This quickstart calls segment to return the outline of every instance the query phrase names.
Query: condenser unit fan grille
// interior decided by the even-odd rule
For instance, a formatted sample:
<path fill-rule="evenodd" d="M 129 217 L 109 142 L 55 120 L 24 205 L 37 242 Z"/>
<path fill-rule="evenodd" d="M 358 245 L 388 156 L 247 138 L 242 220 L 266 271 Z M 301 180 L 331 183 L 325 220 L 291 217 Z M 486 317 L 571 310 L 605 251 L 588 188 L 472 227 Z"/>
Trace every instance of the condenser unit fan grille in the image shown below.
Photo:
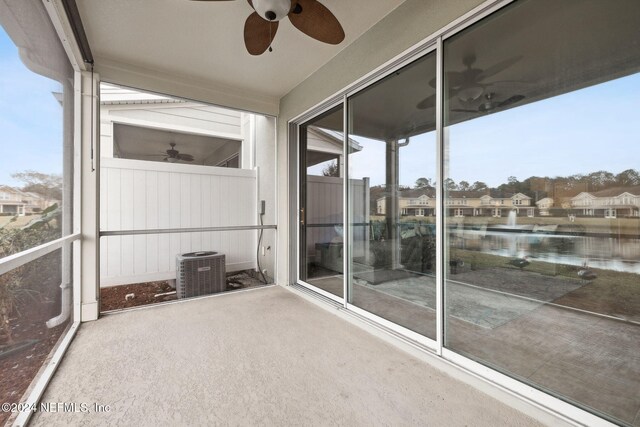
<path fill-rule="evenodd" d="M 178 298 L 186 298 L 222 292 L 226 289 L 226 278 L 225 255 L 214 252 L 194 252 L 176 256 L 176 290 Z"/>

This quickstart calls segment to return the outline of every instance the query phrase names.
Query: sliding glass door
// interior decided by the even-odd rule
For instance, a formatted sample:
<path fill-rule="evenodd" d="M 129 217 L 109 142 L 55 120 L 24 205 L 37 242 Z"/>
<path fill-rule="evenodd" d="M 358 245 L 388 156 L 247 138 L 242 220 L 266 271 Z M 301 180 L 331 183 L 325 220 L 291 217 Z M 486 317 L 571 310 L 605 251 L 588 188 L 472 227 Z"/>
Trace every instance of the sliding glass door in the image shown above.
<path fill-rule="evenodd" d="M 348 183 L 350 240 L 349 289 L 348 302 L 354 306 L 423 336 L 435 339 L 436 331 L 436 247 L 435 243 L 436 167 L 435 107 L 436 53 L 430 53 L 353 96 L 348 100 L 350 150 L 348 155 L 349 177 Z"/>
<path fill-rule="evenodd" d="M 432 53 L 417 48 L 412 62 L 405 58 L 356 90 L 344 90 L 344 104 L 301 126 L 300 279 L 342 299 L 347 308 L 434 349 L 443 356 L 518 392 L 548 400 L 530 387 L 559 398 L 550 402 L 566 410 L 562 400 L 619 424 L 640 425 L 640 92 L 640 3 L 633 0 L 610 2 L 594 0 L 518 0 L 483 18 L 441 34 Z M 317 158 L 311 141 L 319 131 L 336 133 L 343 146 L 330 157 Z M 332 191 L 313 186 L 320 174 L 326 182 L 333 175 Z"/>
<path fill-rule="evenodd" d="M 343 153 L 343 106 L 334 108 L 300 127 L 299 172 L 300 181 L 299 210 L 299 279 L 333 296 L 342 297 L 344 288 L 344 243 L 343 210 L 345 165 Z"/>
<path fill-rule="evenodd" d="M 445 131 L 445 156 L 446 256 L 449 264 L 445 284 L 445 344 L 448 348 L 555 395 L 628 424 L 640 423 L 640 217 L 640 140 L 640 3 L 633 1 L 619 2 L 531 0 L 518 2 L 444 41 Z"/>

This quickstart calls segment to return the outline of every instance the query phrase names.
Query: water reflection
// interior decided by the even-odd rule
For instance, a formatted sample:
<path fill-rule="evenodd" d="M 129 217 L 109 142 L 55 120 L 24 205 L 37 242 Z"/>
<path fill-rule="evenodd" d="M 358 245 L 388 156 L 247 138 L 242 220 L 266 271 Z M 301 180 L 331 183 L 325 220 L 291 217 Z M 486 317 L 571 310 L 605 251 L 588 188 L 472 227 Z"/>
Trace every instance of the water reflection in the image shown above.
<path fill-rule="evenodd" d="M 521 257 L 525 256 L 544 262 L 577 266 L 581 266 L 586 263 L 591 267 L 616 271 L 640 274 L 640 239 L 611 237 L 607 236 L 581 236 L 562 234 L 551 234 L 526 230 L 522 232 L 487 230 L 485 226 L 484 230 L 468 228 L 454 228 L 451 232 L 451 246 L 456 248 L 482 252 L 507 257 Z"/>

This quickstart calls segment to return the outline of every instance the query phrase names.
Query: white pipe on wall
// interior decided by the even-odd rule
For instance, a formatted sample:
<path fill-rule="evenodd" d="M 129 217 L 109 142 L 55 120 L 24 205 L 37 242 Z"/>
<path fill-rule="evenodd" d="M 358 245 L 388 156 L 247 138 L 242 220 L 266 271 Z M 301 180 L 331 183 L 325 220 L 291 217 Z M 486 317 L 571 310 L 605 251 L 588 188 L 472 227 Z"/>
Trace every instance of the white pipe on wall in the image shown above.
<path fill-rule="evenodd" d="M 74 186 L 75 148 L 75 129 L 74 124 L 75 108 L 79 108 L 75 104 L 75 82 L 71 80 L 64 80 L 64 95 L 63 109 L 64 120 L 63 133 L 63 185 L 61 227 L 63 237 L 72 234 L 73 230 Z M 72 242 L 66 242 L 61 249 L 62 282 L 60 286 L 61 290 L 61 307 L 60 314 L 46 322 L 47 328 L 52 328 L 62 324 L 70 317 L 73 302 L 72 293 Z"/>
<path fill-rule="evenodd" d="M 53 328 L 62 324 L 68 320 L 70 316 L 72 307 L 72 288 L 71 284 L 69 280 L 65 281 L 64 280 L 60 286 L 62 294 L 61 301 L 61 313 L 57 316 L 47 321 L 46 324 L 48 328 Z"/>

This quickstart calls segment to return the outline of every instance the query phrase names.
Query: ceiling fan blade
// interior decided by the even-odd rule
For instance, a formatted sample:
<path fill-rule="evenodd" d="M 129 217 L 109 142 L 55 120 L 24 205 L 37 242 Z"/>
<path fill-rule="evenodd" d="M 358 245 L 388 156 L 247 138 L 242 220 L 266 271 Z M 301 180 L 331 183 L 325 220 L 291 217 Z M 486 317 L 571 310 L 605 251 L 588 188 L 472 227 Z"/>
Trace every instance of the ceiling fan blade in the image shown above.
<path fill-rule="evenodd" d="M 478 113 L 479 112 L 478 110 L 460 109 L 452 109 L 449 111 L 456 112 L 474 113 Z"/>
<path fill-rule="evenodd" d="M 521 60 L 523 58 L 520 54 L 519 56 L 515 56 L 499 62 L 490 67 L 484 69 L 481 73 L 476 76 L 476 81 L 480 82 L 485 79 L 495 75 L 505 70 Z"/>
<path fill-rule="evenodd" d="M 523 95 L 514 95 L 498 104 L 498 107 L 503 107 L 520 101 L 526 97 Z"/>
<path fill-rule="evenodd" d="M 498 81 L 494 81 L 479 83 L 480 86 L 507 85 L 532 85 L 536 83 L 538 82 L 536 82 L 523 80 L 496 80 Z"/>
<path fill-rule="evenodd" d="M 448 71 L 446 74 L 445 80 L 449 87 L 450 88 L 458 88 L 465 83 L 465 76 L 464 72 L 452 71 Z M 435 77 L 428 82 L 430 86 L 435 89 L 437 83 Z"/>
<path fill-rule="evenodd" d="M 429 108 L 435 107 L 436 99 L 436 94 L 433 94 L 419 102 L 416 106 L 417 109 L 423 110 Z M 457 90 L 454 89 L 450 89 L 448 95 L 446 99 L 450 99 L 451 98 L 457 94 Z"/>
<path fill-rule="evenodd" d="M 259 55 L 265 52 L 271 44 L 276 34 L 279 23 L 266 21 L 256 12 L 253 12 L 247 19 L 245 23 L 244 32 L 245 45 L 248 52 L 252 55 Z"/>
<path fill-rule="evenodd" d="M 192 155 L 188 154 L 178 154 L 177 158 L 180 160 L 186 161 L 190 162 L 194 160 L 194 158 Z"/>
<path fill-rule="evenodd" d="M 419 102 L 416 106 L 416 108 L 422 110 L 430 108 L 435 107 L 436 99 L 436 94 L 434 94 Z"/>
<path fill-rule="evenodd" d="M 344 31 L 340 23 L 330 10 L 316 0 L 298 0 L 296 10 L 288 15 L 291 22 L 298 30 L 311 37 L 322 42 L 335 45 L 341 43 L 345 37 Z"/>

